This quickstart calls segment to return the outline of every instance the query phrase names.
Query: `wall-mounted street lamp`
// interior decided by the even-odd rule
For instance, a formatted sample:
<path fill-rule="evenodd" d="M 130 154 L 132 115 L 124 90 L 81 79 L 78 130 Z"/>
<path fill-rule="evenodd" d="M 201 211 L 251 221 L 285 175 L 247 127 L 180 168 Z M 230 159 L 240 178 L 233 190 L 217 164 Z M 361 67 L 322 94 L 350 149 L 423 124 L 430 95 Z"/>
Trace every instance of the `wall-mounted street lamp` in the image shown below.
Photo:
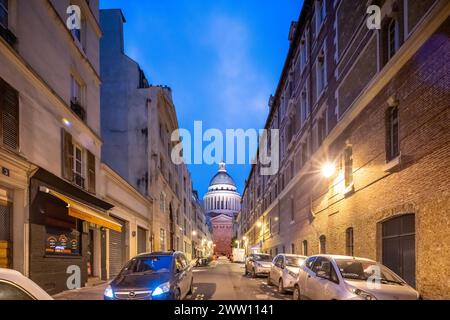
<path fill-rule="evenodd" d="M 326 178 L 330 178 L 334 175 L 336 171 L 336 167 L 335 164 L 329 162 L 327 163 L 326 163 L 322 166 L 321 171 L 322 175 Z"/>
<path fill-rule="evenodd" d="M 260 228 L 262 227 L 262 222 L 260 221 L 258 221 L 256 225 L 259 229 Z"/>
<path fill-rule="evenodd" d="M 196 236 L 197 234 L 198 233 L 194 230 L 193 232 L 192 230 L 192 236 Z"/>

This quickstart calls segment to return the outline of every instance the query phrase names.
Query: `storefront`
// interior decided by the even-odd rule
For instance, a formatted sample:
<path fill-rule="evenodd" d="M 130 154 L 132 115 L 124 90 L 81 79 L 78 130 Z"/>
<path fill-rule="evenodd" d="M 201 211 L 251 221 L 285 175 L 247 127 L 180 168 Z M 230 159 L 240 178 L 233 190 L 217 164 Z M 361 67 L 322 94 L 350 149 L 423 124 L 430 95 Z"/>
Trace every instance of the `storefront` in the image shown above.
<path fill-rule="evenodd" d="M 118 233 L 122 232 L 122 226 L 113 219 L 109 217 L 107 211 L 111 209 L 112 205 L 96 197 L 40 168 L 30 181 L 30 278 L 51 294 L 74 288 L 70 286 L 77 283 L 76 278 L 80 278 L 79 285 L 84 286 L 90 277 L 106 278 L 106 228 Z"/>

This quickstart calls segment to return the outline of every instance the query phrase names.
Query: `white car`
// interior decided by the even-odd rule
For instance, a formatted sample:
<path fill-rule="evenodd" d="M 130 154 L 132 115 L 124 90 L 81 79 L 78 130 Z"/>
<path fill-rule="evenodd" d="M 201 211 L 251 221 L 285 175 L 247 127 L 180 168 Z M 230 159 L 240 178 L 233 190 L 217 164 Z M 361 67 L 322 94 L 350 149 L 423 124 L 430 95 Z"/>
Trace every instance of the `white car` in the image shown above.
<path fill-rule="evenodd" d="M 305 262 L 300 269 L 298 280 L 294 288 L 293 300 L 305 299 L 320 300 L 418 300 L 420 297 L 418 292 L 392 271 L 383 265 L 372 260 L 361 258 L 345 256 L 329 255 L 319 255 L 309 257 Z"/>
<path fill-rule="evenodd" d="M 0 268 L 0 301 L 5 300 L 53 300 L 53 298 L 41 288 L 31 280 L 20 273 L 20 272 L 8 269 L 4 269 Z"/>
<path fill-rule="evenodd" d="M 268 275 L 271 269 L 272 265 L 272 258 L 270 255 L 259 253 L 251 254 L 246 258 L 245 267 L 245 275 L 249 274 L 254 278 L 260 275 L 264 275 L 264 276 Z"/>
<path fill-rule="evenodd" d="M 305 261 L 307 257 L 299 255 L 285 254 L 279 254 L 274 258 L 270 272 L 268 278 L 268 285 L 277 284 L 279 293 L 285 293 L 287 290 L 292 291 L 296 282 L 300 268 L 301 264 Z"/>

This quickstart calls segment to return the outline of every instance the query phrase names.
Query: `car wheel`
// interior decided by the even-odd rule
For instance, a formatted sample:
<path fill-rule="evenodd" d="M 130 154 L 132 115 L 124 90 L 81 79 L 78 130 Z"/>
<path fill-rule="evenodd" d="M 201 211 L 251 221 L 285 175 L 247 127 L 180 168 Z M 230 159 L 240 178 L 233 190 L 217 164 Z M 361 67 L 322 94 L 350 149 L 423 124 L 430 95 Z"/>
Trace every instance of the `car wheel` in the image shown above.
<path fill-rule="evenodd" d="M 192 295 L 193 293 L 193 280 L 192 278 L 188 293 L 186 294 L 188 295 Z"/>
<path fill-rule="evenodd" d="M 281 278 L 279 281 L 278 289 L 279 293 L 283 294 L 287 292 L 285 290 L 284 287 L 283 281 Z"/>
<path fill-rule="evenodd" d="M 298 285 L 295 285 L 293 293 L 293 300 L 301 300 L 300 290 Z"/>
<path fill-rule="evenodd" d="M 181 300 L 181 293 L 179 289 L 177 289 L 174 294 L 174 300 L 178 301 Z"/>
<path fill-rule="evenodd" d="M 252 278 L 256 278 L 257 274 L 256 276 L 255 268 L 252 268 L 251 278 L 252 276 Z"/>

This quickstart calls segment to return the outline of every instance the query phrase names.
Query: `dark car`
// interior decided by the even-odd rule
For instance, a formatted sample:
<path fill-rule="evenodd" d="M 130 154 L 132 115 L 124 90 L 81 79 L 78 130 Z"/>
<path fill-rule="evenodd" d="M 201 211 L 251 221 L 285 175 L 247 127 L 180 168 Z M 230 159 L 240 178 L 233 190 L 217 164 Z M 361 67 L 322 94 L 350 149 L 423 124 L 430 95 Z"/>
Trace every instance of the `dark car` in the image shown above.
<path fill-rule="evenodd" d="M 104 291 L 104 300 L 180 300 L 192 293 L 193 283 L 193 277 L 192 268 L 188 262 L 184 254 L 180 252 L 158 252 L 140 255 L 130 260 L 119 274 Z"/>

